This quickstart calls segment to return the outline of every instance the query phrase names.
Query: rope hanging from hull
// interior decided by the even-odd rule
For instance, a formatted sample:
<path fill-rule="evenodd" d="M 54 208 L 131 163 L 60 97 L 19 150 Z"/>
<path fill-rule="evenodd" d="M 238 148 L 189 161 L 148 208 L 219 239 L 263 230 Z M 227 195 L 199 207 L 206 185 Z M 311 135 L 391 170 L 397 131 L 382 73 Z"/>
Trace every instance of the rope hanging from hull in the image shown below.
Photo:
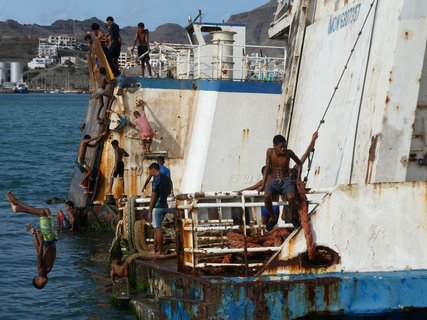
<path fill-rule="evenodd" d="M 297 181 L 297 192 L 298 190 L 300 204 L 298 210 L 299 215 L 302 228 L 303 229 L 307 247 L 308 258 L 310 262 L 314 261 L 316 257 L 316 250 L 314 242 L 308 214 L 308 204 L 306 195 L 305 184 L 301 181 Z"/>

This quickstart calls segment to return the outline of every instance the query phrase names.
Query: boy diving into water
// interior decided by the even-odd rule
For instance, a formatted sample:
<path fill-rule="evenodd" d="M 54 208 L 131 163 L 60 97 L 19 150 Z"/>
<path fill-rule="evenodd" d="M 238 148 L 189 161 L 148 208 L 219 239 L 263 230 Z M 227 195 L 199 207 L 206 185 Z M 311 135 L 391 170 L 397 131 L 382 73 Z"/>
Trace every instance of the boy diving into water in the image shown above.
<path fill-rule="evenodd" d="M 50 210 L 47 208 L 35 208 L 25 204 L 20 201 L 14 196 L 12 192 L 7 192 L 6 196 L 9 200 L 11 204 L 12 210 L 14 213 L 21 212 L 39 216 L 40 229 L 36 231 L 31 224 L 27 225 L 27 231 L 32 233 L 37 254 L 38 263 L 37 265 L 38 275 L 33 278 L 33 286 L 41 290 L 48 282 L 48 274 L 52 269 L 56 256 L 56 235 L 54 230 L 53 219 Z"/>

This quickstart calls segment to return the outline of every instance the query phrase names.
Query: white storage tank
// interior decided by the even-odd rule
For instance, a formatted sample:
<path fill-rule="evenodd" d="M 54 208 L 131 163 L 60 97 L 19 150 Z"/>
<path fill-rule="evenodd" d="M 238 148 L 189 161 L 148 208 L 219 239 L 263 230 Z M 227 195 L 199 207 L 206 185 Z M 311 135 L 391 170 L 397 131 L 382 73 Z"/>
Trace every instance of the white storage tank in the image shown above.
<path fill-rule="evenodd" d="M 25 62 L 11 62 L 10 67 L 11 72 L 10 79 L 11 77 L 10 81 L 15 83 L 20 82 L 22 82 L 23 78 L 23 73 Z"/>

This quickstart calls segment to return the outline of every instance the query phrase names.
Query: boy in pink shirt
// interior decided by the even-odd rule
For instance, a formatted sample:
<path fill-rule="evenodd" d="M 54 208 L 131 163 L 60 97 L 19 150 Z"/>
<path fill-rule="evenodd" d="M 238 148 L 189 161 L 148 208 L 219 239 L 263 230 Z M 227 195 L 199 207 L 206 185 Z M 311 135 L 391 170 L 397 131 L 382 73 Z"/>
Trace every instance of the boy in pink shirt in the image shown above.
<path fill-rule="evenodd" d="M 141 113 L 137 111 L 134 112 L 135 120 L 134 127 L 136 127 L 140 132 L 140 137 L 142 141 L 143 145 L 143 151 L 147 152 L 151 152 L 150 148 L 154 135 L 155 137 L 155 133 L 154 131 L 150 125 L 145 113 L 144 108 L 142 105 L 142 111 Z"/>

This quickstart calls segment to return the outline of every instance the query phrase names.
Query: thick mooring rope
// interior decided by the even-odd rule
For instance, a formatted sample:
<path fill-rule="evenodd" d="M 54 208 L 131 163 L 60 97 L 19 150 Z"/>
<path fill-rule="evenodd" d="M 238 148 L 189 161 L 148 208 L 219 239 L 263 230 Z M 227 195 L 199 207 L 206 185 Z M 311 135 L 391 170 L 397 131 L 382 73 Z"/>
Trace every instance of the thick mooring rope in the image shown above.
<path fill-rule="evenodd" d="M 150 250 L 146 241 L 145 228 L 145 220 L 137 220 L 134 225 L 135 237 L 134 236 L 135 247 L 138 252 L 142 252 Z"/>
<path fill-rule="evenodd" d="M 311 229 L 310 222 L 308 214 L 308 205 L 305 188 L 305 184 L 301 181 L 297 181 L 297 189 L 299 196 L 300 203 L 298 211 L 306 242 L 309 261 L 311 262 L 315 260 L 316 254 L 316 250 Z"/>

